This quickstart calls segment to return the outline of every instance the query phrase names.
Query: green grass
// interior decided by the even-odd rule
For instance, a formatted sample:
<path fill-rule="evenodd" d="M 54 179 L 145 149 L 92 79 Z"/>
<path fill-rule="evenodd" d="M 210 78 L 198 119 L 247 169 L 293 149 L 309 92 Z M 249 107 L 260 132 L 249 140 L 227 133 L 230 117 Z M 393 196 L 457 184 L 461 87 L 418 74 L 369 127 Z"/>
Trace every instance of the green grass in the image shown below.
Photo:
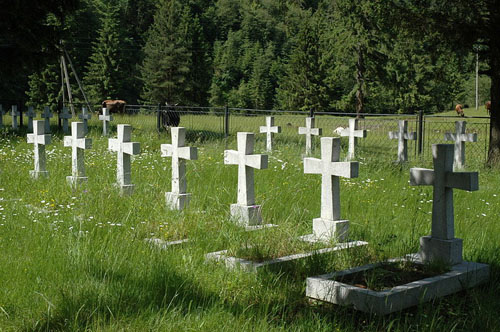
<path fill-rule="evenodd" d="M 413 156 L 408 165 L 394 165 L 397 144 L 393 140 L 378 148 L 376 142 L 360 144 L 360 178 L 341 180 L 342 217 L 350 220 L 350 239 L 369 241 L 368 247 L 312 259 L 278 273 L 265 271 L 255 274 L 227 270 L 220 264 L 205 263 L 205 253 L 226 249 L 237 251 L 250 246 L 261 256 L 274 256 L 286 252 L 303 250 L 303 244 L 289 239 L 312 232 L 312 220 L 320 214 L 320 175 L 304 175 L 301 157 L 304 146 L 295 129 L 303 120 L 282 118 L 281 126 L 291 125 L 275 143 L 268 170 L 255 170 L 256 202 L 262 205 L 263 220 L 281 227 L 251 234 L 234 225 L 229 218 L 229 205 L 236 202 L 237 167 L 223 165 L 223 150 L 236 148 L 234 135 L 225 141 L 206 132 L 219 120 L 207 115 L 201 123 L 192 119 L 193 128 L 188 134 L 189 145 L 199 147 L 199 160 L 187 162 L 188 191 L 192 193 L 191 206 L 184 212 L 168 211 L 164 203 L 164 193 L 170 189 L 170 159 L 160 157 L 160 144 L 171 141 L 165 133 L 158 135 L 153 129 L 156 123 L 149 117 L 140 116 L 128 120 L 134 124 L 133 140 L 141 142 L 142 154 L 133 160 L 132 179 L 136 186 L 133 196 L 121 198 L 114 186 L 116 157 L 107 150 L 107 139 L 101 136 L 97 121 L 91 123 L 92 150 L 86 152 L 87 184 L 73 191 L 64 178 L 71 173 L 70 149 L 62 146 L 62 133 L 53 134 L 53 144 L 48 148 L 47 167 L 51 177 L 35 181 L 28 177 L 32 166 L 32 148 L 24 138 L 2 130 L 0 147 L 0 331 L 110 331 L 127 330 L 146 331 L 276 331 L 481 330 L 493 330 L 500 326 L 500 277 L 499 172 L 482 168 L 480 162 L 471 160 L 469 170 L 480 170 L 480 191 L 471 193 L 455 190 L 455 235 L 464 240 L 464 259 L 491 264 L 491 281 L 480 287 L 384 317 L 362 314 L 347 308 L 309 302 L 305 297 L 305 277 L 361 265 L 418 251 L 418 237 L 429 234 L 432 192 L 430 187 L 409 187 L 409 166 L 431 166 L 430 161 Z M 174 241 L 188 236 L 192 241 L 179 247 L 160 250 L 144 241 L 151 236 Z M 397 126 L 388 122 L 379 129 L 372 127 L 372 133 L 385 140 L 385 129 Z M 256 153 L 262 153 L 265 148 L 265 135 L 257 134 Z M 233 124 L 248 131 L 264 123 L 260 117 L 247 129 L 240 123 Z"/>

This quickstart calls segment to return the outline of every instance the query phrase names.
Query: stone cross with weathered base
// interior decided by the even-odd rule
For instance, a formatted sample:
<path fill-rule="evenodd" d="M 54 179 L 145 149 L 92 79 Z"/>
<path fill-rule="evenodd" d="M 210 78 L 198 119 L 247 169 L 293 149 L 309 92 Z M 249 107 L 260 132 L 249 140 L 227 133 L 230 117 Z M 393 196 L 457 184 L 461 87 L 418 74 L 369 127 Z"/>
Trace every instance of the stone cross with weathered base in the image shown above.
<path fill-rule="evenodd" d="M 268 165 L 268 155 L 253 155 L 254 147 L 254 134 L 250 132 L 237 132 L 237 142 L 238 150 L 224 150 L 224 163 L 231 165 L 238 165 L 238 186 L 237 203 L 230 206 L 231 216 L 241 224 L 247 226 L 262 225 L 262 220 L 260 206 L 255 204 L 254 185 L 254 169 L 266 169 Z"/>
<path fill-rule="evenodd" d="M 103 121 L 103 136 L 107 136 L 108 134 L 108 122 L 112 121 L 113 119 L 112 115 L 110 114 L 108 109 L 106 108 L 102 108 L 102 113 L 103 114 L 99 115 L 99 120 Z"/>
<path fill-rule="evenodd" d="M 340 242 L 346 240 L 348 235 L 349 221 L 340 219 L 340 177 L 353 178 L 358 176 L 359 165 L 358 162 L 339 162 L 340 156 L 340 138 L 324 137 L 321 140 L 321 159 L 313 158 L 304 158 L 304 174 L 322 174 L 321 195 L 321 213 L 320 218 L 313 219 L 313 238 L 319 241 L 329 241 L 333 239 Z"/>
<path fill-rule="evenodd" d="M 131 182 L 131 156 L 140 154 L 140 143 L 131 141 L 132 126 L 124 124 L 119 124 L 117 127 L 117 139 L 108 139 L 108 149 L 117 153 L 117 184 L 120 188 L 121 194 L 132 194 L 134 185 Z"/>
<path fill-rule="evenodd" d="M 465 164 L 465 142 L 477 142 L 477 133 L 466 134 L 466 121 L 456 121 L 455 126 L 456 130 L 455 133 L 445 133 L 444 138 L 447 141 L 454 141 L 454 169 L 460 169 L 464 168 Z"/>
<path fill-rule="evenodd" d="M 17 105 L 12 105 L 11 113 L 12 119 L 12 129 L 17 130 L 18 128 L 18 121 L 17 119 L 20 115 L 19 111 L 18 113 Z"/>
<path fill-rule="evenodd" d="M 92 115 L 90 114 L 92 113 L 88 113 L 87 107 L 82 107 L 82 113 L 79 115 L 77 116 L 83 121 L 84 127 L 84 131 L 86 135 L 88 132 L 88 120 L 90 120 Z"/>
<path fill-rule="evenodd" d="M 64 133 L 68 133 L 69 130 L 68 125 L 68 120 L 72 118 L 72 114 L 70 114 L 67 107 L 63 107 L 62 112 L 61 111 L 58 115 L 59 119 L 62 119 L 62 123 L 63 131 Z"/>
<path fill-rule="evenodd" d="M 367 136 L 367 130 L 358 130 L 358 123 L 359 123 L 358 119 L 349 119 L 349 127 L 340 132 L 340 136 L 345 137 L 349 137 L 348 152 L 346 159 L 348 161 L 355 159 L 355 150 L 357 143 L 357 138 L 363 138 Z"/>
<path fill-rule="evenodd" d="M 433 185 L 432 231 L 430 236 L 425 236 L 420 238 L 420 258 L 425 262 L 437 260 L 453 265 L 462 263 L 462 240 L 454 237 L 454 221 L 453 188 L 458 189 L 472 191 L 478 190 L 478 172 L 453 172 L 453 145 L 445 144 L 437 144 L 432 146 L 432 150 L 434 162 L 434 170 L 429 169 L 415 168 L 410 169 L 410 185 Z"/>
<path fill-rule="evenodd" d="M 187 188 L 186 173 L 186 160 L 197 160 L 197 147 L 186 147 L 185 144 L 186 129 L 183 127 L 172 127 L 171 130 L 172 144 L 161 144 L 161 157 L 172 157 L 172 191 L 166 193 L 166 205 L 172 209 L 181 210 L 188 206 L 190 194 L 186 192 Z"/>
<path fill-rule="evenodd" d="M 54 115 L 50 112 L 50 108 L 47 106 L 46 107 L 45 105 L 44 110 L 41 115 L 42 118 L 44 118 L 45 130 L 46 133 L 50 133 L 50 118 L 54 117 L 52 116 Z"/>
<path fill-rule="evenodd" d="M 417 138 L 416 132 L 408 132 L 408 120 L 400 120 L 398 123 L 399 131 L 395 132 L 389 132 L 389 139 L 398 139 L 398 157 L 397 162 L 406 162 L 408 159 L 408 155 L 407 140 L 416 140 Z"/>
<path fill-rule="evenodd" d="M 267 137 L 266 144 L 266 151 L 271 153 L 272 149 L 272 133 L 281 133 L 281 127 L 279 126 L 274 126 L 274 117 L 270 116 L 266 116 L 266 126 L 260 126 L 260 133 L 266 133 Z"/>
<path fill-rule="evenodd" d="M 64 147 L 72 147 L 72 175 L 66 178 L 70 185 L 75 186 L 84 181 L 87 181 L 87 177 L 85 176 L 84 157 L 84 149 L 90 149 L 92 145 L 92 140 L 89 138 L 85 138 L 85 136 L 82 122 L 72 122 L 71 126 L 72 130 L 71 136 L 64 136 Z"/>
<path fill-rule="evenodd" d="M 297 132 L 301 135 L 305 135 L 306 137 L 306 155 L 310 155 L 312 150 L 312 136 L 319 136 L 323 133 L 321 128 L 314 128 L 315 123 L 315 119 L 312 117 L 306 117 L 306 127 L 299 127 Z"/>
<path fill-rule="evenodd" d="M 33 144 L 34 144 L 34 170 L 30 171 L 30 176 L 36 179 L 42 176 L 48 176 L 48 173 L 46 169 L 46 164 L 45 145 L 51 144 L 51 137 L 49 134 L 45 134 L 45 125 L 43 120 L 33 120 L 33 133 L 27 135 L 27 142 Z"/>
<path fill-rule="evenodd" d="M 28 132 L 33 133 L 33 119 L 36 118 L 36 113 L 34 110 L 33 106 L 29 106 L 26 114 L 28 118 L 27 124 L 28 126 Z"/>

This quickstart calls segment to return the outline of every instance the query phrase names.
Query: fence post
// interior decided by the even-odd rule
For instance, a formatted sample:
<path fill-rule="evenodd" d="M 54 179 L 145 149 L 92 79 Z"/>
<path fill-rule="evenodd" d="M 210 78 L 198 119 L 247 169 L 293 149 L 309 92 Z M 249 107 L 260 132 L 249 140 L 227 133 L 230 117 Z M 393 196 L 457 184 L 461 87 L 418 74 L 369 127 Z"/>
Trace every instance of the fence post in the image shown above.
<path fill-rule="evenodd" d="M 161 109 L 161 104 L 158 104 L 157 115 L 157 130 L 160 134 L 161 130 L 161 113 L 160 115 Z"/>
<path fill-rule="evenodd" d="M 418 113 L 418 126 L 417 149 L 418 155 L 420 155 L 422 154 L 423 146 L 423 128 L 424 120 L 423 122 L 424 116 L 424 111 L 422 110 L 421 109 Z"/>
<path fill-rule="evenodd" d="M 313 118 L 314 116 L 314 110 L 312 109 L 310 109 L 309 113 L 309 117 Z"/>
<path fill-rule="evenodd" d="M 229 135 L 229 110 L 227 105 L 226 104 L 224 111 L 224 133 L 226 139 Z"/>

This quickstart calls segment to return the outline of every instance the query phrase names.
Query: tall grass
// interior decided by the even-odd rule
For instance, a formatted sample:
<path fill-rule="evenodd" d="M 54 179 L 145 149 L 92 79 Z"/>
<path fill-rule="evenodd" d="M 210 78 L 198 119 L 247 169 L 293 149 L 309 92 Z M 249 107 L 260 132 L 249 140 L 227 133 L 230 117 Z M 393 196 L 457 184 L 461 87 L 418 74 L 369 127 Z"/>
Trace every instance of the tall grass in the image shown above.
<path fill-rule="evenodd" d="M 71 173 L 70 149 L 62 146 L 62 133 L 53 134 L 53 143 L 47 149 L 47 168 L 51 175 L 47 179 L 33 180 L 28 175 L 32 165 L 32 146 L 25 143 L 25 137 L 2 131 L 0 145 L 0 331 L 115 331 L 119 330 L 198 331 L 267 331 L 492 330 L 500 326 L 499 270 L 500 216 L 500 173 L 480 167 L 480 191 L 471 193 L 455 190 L 456 237 L 464 239 L 464 259 L 491 264 L 492 272 L 490 282 L 483 286 L 384 317 L 363 314 L 350 309 L 308 301 L 305 297 L 305 278 L 311 275 L 354 266 L 417 251 L 419 237 L 430 233 L 432 189 L 428 187 L 409 187 L 409 166 L 432 166 L 416 159 L 403 166 L 392 163 L 396 153 L 377 155 L 364 148 L 360 153 L 360 177 L 341 181 L 341 217 L 350 220 L 350 239 L 369 241 L 369 247 L 312 259 L 279 272 L 265 271 L 255 274 L 228 270 L 221 265 L 205 262 L 204 254 L 225 248 L 235 250 L 249 244 L 266 252 L 280 252 L 296 245 L 291 238 L 312 232 L 312 219 L 320 215 L 320 175 L 304 175 L 302 161 L 303 146 L 301 139 L 276 139 L 268 170 L 255 170 L 256 203 L 262 205 L 263 221 L 280 225 L 277 229 L 249 233 L 234 225 L 229 218 L 229 205 L 236 202 L 237 167 L 223 165 L 223 150 L 237 147 L 233 136 L 227 140 L 207 139 L 196 131 L 188 133 L 188 144 L 199 148 L 199 160 L 187 163 L 188 192 L 192 193 L 191 206 L 183 212 L 169 211 L 164 205 L 164 192 L 170 190 L 170 159 L 160 157 L 160 144 L 170 142 L 169 136 L 141 127 L 134 129 L 133 140 L 141 143 L 142 154 L 133 160 L 132 179 L 136 186 L 133 196 L 120 198 L 115 182 L 116 156 L 107 151 L 107 139 L 102 137 L 96 121 L 91 128 L 94 149 L 84 152 L 88 182 L 74 191 L 67 185 L 65 177 Z M 162 251 L 144 240 L 151 237 L 173 240 L 189 237 L 191 242 Z M 257 135 L 256 154 L 265 151 L 265 135 Z"/>

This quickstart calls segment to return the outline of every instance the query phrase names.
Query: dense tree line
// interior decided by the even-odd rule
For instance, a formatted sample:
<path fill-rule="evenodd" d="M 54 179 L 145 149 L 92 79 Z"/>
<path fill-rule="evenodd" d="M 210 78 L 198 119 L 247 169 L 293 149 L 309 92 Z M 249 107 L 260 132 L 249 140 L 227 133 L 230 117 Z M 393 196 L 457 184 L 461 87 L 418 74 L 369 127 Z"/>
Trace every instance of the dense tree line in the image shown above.
<path fill-rule="evenodd" d="M 0 100 L 25 100 L 36 106 L 48 105 L 56 109 L 62 98 L 61 53 L 66 50 L 92 104 L 97 104 L 104 99 L 123 99 L 130 103 L 202 105 L 291 110 L 384 113 L 410 113 L 420 109 L 430 112 L 450 109 L 457 103 L 473 105 L 474 68 L 477 50 L 483 74 L 481 78 L 481 104 L 490 98 L 490 88 L 496 91 L 500 85 L 499 62 L 493 54 L 500 43 L 495 21 L 499 14 L 499 0 L 454 1 L 359 0 L 101 0 L 31 1 L 17 0 L 2 5 L 0 58 L 2 62 Z M 83 102 L 73 72 L 69 71 L 75 102 Z"/>

